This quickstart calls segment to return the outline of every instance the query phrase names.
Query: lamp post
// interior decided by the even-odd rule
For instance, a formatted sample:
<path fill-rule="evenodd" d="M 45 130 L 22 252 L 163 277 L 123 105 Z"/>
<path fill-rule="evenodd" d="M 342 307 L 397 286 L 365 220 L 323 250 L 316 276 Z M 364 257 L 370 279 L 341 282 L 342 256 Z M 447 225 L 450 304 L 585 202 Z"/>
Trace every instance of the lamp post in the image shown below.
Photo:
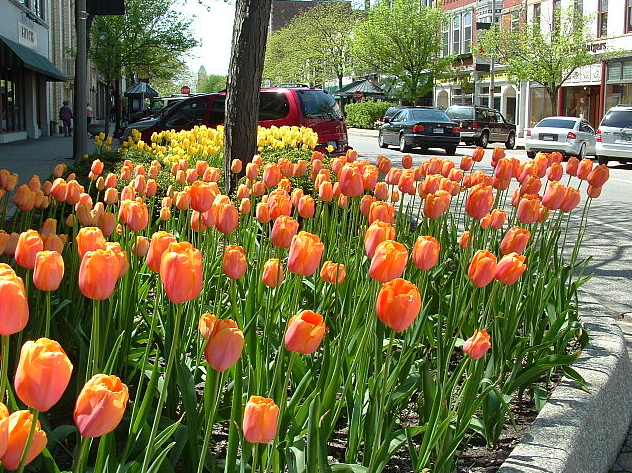
<path fill-rule="evenodd" d="M 77 45 L 75 63 L 74 114 L 73 153 L 74 162 L 78 163 L 87 152 L 87 121 L 86 117 L 87 95 L 87 15 L 86 0 L 76 0 L 75 7 L 75 19 L 76 37 Z"/>
<path fill-rule="evenodd" d="M 490 75 L 489 98 L 489 102 L 488 104 L 489 108 L 494 108 L 494 94 L 495 64 L 494 57 L 490 55 Z M 496 0 L 491 0 L 491 10 L 492 8 L 491 17 L 491 26 L 492 28 L 495 22 L 495 18 Z"/>

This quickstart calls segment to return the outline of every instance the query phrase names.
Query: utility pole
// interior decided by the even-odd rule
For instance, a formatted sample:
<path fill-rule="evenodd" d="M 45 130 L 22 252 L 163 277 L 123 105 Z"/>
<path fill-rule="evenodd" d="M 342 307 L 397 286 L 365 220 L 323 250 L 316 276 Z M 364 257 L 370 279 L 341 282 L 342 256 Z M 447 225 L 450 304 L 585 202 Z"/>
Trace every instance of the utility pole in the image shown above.
<path fill-rule="evenodd" d="M 490 75 L 489 98 L 489 105 L 488 103 L 489 108 L 494 108 L 494 94 L 495 64 L 494 57 L 490 55 Z M 492 12 L 491 23 L 490 27 L 493 28 L 495 22 L 495 18 L 496 0 L 491 0 L 491 6 Z"/>
<path fill-rule="evenodd" d="M 74 162 L 78 163 L 87 152 L 87 120 L 86 116 L 87 98 L 87 19 L 88 15 L 87 11 L 86 0 L 76 0 L 75 5 L 75 24 L 77 45 L 75 63 L 74 103 L 73 109 L 74 119 L 73 142 L 73 154 Z"/>

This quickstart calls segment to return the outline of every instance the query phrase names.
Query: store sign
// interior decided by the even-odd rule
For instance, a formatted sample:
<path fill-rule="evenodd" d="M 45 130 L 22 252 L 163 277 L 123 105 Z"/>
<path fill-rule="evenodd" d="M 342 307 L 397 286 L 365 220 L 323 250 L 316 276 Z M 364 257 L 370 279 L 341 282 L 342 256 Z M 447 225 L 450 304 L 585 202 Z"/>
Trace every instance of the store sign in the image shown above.
<path fill-rule="evenodd" d="M 18 43 L 33 49 L 37 49 L 37 36 L 35 30 L 25 25 L 18 21 Z"/>

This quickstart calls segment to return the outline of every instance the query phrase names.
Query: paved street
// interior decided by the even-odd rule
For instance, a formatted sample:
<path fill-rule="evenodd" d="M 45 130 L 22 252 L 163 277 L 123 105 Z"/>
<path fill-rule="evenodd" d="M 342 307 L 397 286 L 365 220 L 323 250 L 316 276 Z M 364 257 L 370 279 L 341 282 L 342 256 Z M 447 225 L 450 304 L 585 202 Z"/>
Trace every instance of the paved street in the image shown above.
<path fill-rule="evenodd" d="M 610 179 L 606 185 L 600 198 L 593 201 L 590 213 L 589 224 L 584 241 L 583 257 L 592 257 L 590 269 L 595 275 L 583 288 L 616 315 L 632 318 L 632 297 L 630 293 L 630 281 L 632 277 L 632 220 L 629 213 L 632 209 L 632 164 L 623 165 L 612 163 L 610 171 Z M 382 149 L 377 146 L 377 132 L 352 129 L 349 132 L 350 145 L 356 149 L 361 157 L 373 160 L 380 154 L 385 155 L 395 162 L 400 162 L 402 154 L 396 148 Z M 420 154 L 417 149 L 412 154 L 415 165 L 432 156 L 445 157 L 444 151 L 431 149 L 428 154 Z M 451 157 L 458 164 L 462 155 L 472 154 L 473 146 L 458 147 L 456 156 Z M 493 144 L 491 144 L 482 163 L 484 171 L 491 172 L 490 160 Z M 527 160 L 524 149 L 507 150 L 507 156 Z M 522 141 L 518 141 L 519 148 Z"/>

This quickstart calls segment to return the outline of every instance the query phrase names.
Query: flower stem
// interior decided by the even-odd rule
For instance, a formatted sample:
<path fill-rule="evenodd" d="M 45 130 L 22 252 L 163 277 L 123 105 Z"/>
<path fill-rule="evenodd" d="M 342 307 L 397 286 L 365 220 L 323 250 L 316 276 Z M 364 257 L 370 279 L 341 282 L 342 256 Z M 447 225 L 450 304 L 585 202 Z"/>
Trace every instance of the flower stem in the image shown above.
<path fill-rule="evenodd" d="M 33 438 L 36 426 L 38 421 L 39 411 L 37 410 L 33 410 L 30 430 L 22 454 L 17 472 L 19 473 L 23 473 L 25 467 L 28 454 Z"/>
<path fill-rule="evenodd" d="M 46 291 L 45 296 L 46 309 L 45 328 L 45 337 L 49 339 L 50 333 L 51 310 L 51 293 L 50 291 Z"/>
<path fill-rule="evenodd" d="M 3 335 L 1 343 L 1 358 L 1 367 L 0 390 L 0 402 L 4 402 L 7 384 L 8 376 L 9 347 L 9 335 Z"/>
<path fill-rule="evenodd" d="M 87 458 L 91 439 L 82 437 L 79 446 L 77 456 L 74 462 L 72 472 L 75 473 L 82 473 L 85 469 L 85 465 Z"/>
<path fill-rule="evenodd" d="M 205 434 L 203 441 L 201 454 L 197 471 L 197 473 L 203 473 L 205 457 L 207 453 L 213 426 L 214 419 L 219 401 L 219 390 L 223 376 L 223 373 L 219 373 L 215 373 L 212 395 L 212 403 L 207 422 Z M 207 374 L 207 378 L 206 382 L 208 382 L 208 372 Z"/>

